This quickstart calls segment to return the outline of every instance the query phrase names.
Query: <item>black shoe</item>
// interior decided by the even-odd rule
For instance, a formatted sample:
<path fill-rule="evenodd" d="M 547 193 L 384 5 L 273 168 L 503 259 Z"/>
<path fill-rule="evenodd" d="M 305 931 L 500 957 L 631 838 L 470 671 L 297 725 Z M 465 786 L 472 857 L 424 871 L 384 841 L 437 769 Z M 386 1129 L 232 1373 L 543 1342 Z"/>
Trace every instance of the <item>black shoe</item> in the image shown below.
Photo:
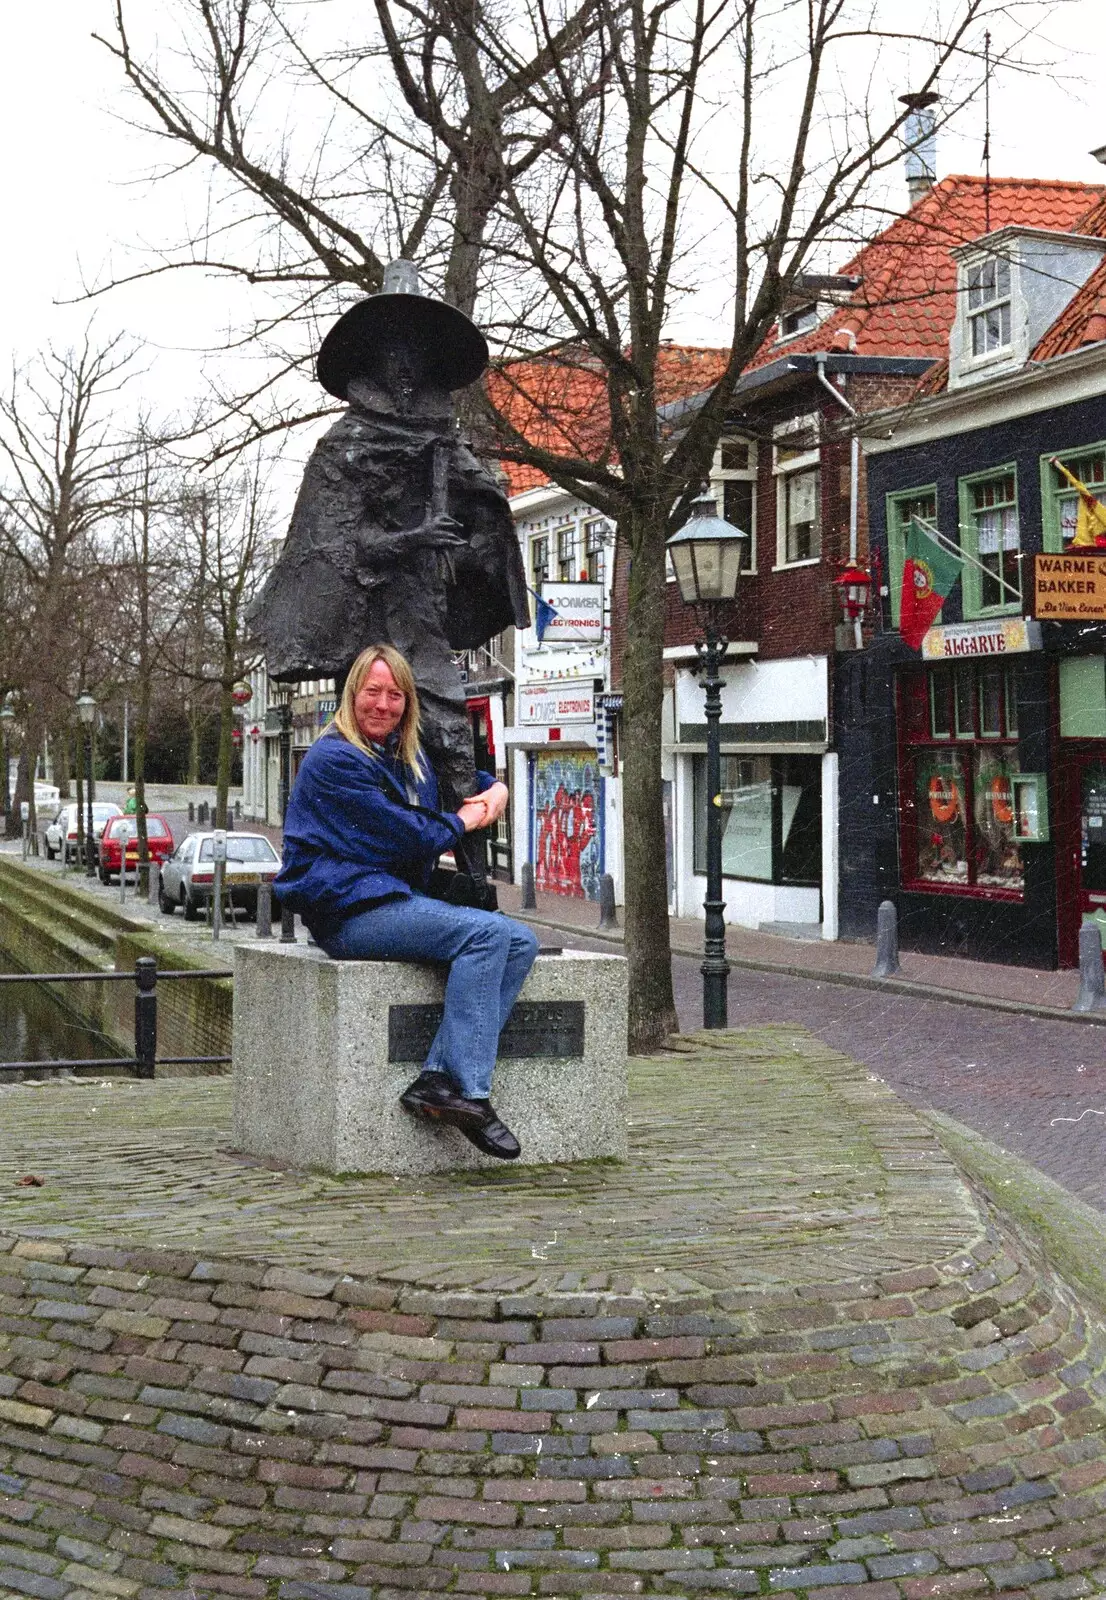
<path fill-rule="evenodd" d="M 465 1126 L 460 1129 L 469 1141 L 483 1153 L 504 1160 L 515 1160 L 521 1155 L 521 1148 L 517 1138 L 497 1116 L 489 1100 L 470 1102 L 484 1109 L 486 1119 L 482 1126 L 475 1128 Z"/>
<path fill-rule="evenodd" d="M 400 1095 L 400 1103 L 407 1110 L 458 1128 L 467 1133 L 471 1129 L 479 1129 L 490 1119 L 486 1102 L 469 1099 L 460 1094 L 447 1074 L 436 1072 L 424 1072 Z"/>

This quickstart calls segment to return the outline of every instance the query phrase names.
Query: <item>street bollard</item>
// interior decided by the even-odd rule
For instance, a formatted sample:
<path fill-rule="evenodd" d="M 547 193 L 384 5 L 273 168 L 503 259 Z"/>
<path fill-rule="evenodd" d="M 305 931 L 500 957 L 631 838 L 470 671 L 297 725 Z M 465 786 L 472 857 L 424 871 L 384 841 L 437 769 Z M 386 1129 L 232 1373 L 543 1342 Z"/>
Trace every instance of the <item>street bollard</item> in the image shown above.
<path fill-rule="evenodd" d="M 236 799 L 234 803 L 234 812 L 235 818 L 240 820 L 242 813 L 242 803 L 240 799 Z"/>
<path fill-rule="evenodd" d="M 146 892 L 148 903 L 152 906 L 160 906 L 159 891 L 159 869 L 154 861 L 147 864 L 147 885 Z"/>
<path fill-rule="evenodd" d="M 896 905 L 887 899 L 879 905 L 877 917 L 877 936 L 876 959 L 871 976 L 878 978 L 888 978 L 900 970 Z"/>
<path fill-rule="evenodd" d="M 144 1079 L 154 1079 L 156 1072 L 157 1029 L 156 962 L 153 957 L 145 956 L 137 959 L 135 966 L 136 993 L 135 1000 L 135 1052 L 137 1077 Z"/>
<path fill-rule="evenodd" d="M 521 887 L 521 910 L 537 909 L 535 886 L 535 878 L 533 864 L 529 862 L 524 862 L 521 867 L 520 877 Z"/>
<path fill-rule="evenodd" d="M 212 935 L 214 942 L 219 940 L 223 924 L 223 901 L 227 850 L 226 831 L 221 829 L 215 829 L 213 845 L 214 864 L 212 894 Z"/>
<path fill-rule="evenodd" d="M 290 908 L 281 907 L 281 930 L 280 943 L 296 943 L 295 922 L 295 912 Z"/>
<path fill-rule="evenodd" d="M 1081 927 L 1079 937 L 1079 961 L 1080 983 L 1077 997 L 1071 1009 L 1079 1014 L 1106 1010 L 1106 983 L 1104 977 L 1101 930 L 1097 924 L 1088 922 Z"/>
<path fill-rule="evenodd" d="M 619 926 L 616 910 L 614 878 L 610 875 L 605 873 L 600 876 L 599 885 L 599 898 L 600 914 L 598 926 L 601 929 L 613 929 Z"/>
<path fill-rule="evenodd" d="M 194 802 L 190 801 L 187 808 L 188 820 L 190 824 L 196 821 L 196 810 Z"/>
<path fill-rule="evenodd" d="M 226 822 L 227 831 L 233 831 L 235 827 L 235 812 L 229 809 L 228 808 Z"/>
<path fill-rule="evenodd" d="M 256 937 L 264 939 L 272 938 L 272 888 L 270 883 L 264 882 L 258 886 L 256 918 Z"/>

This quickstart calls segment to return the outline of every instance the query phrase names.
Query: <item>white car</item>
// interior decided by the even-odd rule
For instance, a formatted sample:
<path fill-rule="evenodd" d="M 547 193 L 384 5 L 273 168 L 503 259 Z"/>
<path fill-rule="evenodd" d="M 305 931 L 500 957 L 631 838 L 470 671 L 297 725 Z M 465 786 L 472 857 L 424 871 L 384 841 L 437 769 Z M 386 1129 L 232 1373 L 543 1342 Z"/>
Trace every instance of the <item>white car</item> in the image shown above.
<path fill-rule="evenodd" d="M 71 803 L 61 808 L 54 820 L 47 825 L 44 836 L 46 859 L 53 860 L 60 854 L 64 864 L 79 860 L 78 849 L 77 804 Z M 92 806 L 93 824 L 93 860 L 97 858 L 97 842 L 108 820 L 123 815 L 121 808 L 113 803 L 94 802 Z M 83 808 L 83 818 L 87 818 L 87 805 Z"/>
<path fill-rule="evenodd" d="M 171 915 L 180 906 L 187 921 L 195 920 L 211 898 L 214 880 L 214 833 L 190 833 L 161 867 L 159 883 L 159 906 L 163 913 Z M 245 908 L 247 916 L 256 916 L 258 886 L 263 882 L 271 882 L 280 870 L 281 857 L 264 835 L 229 831 L 226 836 L 227 855 L 224 880 L 231 904 Z"/>

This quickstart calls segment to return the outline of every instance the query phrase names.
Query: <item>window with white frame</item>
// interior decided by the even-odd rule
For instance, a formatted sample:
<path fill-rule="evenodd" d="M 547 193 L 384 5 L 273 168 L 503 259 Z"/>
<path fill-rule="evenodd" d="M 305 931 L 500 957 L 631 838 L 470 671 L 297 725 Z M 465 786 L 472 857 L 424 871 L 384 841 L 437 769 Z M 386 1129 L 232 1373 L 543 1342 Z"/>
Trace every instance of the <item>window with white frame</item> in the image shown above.
<path fill-rule="evenodd" d="M 729 438 L 721 441 L 715 453 L 711 471 L 710 485 L 720 514 L 725 520 L 748 534 L 750 539 L 746 571 L 756 571 L 756 483 L 757 463 L 755 442 L 741 438 Z"/>
<path fill-rule="evenodd" d="M 818 418 L 816 413 L 792 419 L 774 429 L 774 468 L 777 484 L 777 566 L 781 567 L 819 560 L 821 553 L 821 493 Z"/>
<path fill-rule="evenodd" d="M 819 308 L 817 303 L 809 303 L 784 312 L 780 317 L 779 328 L 779 341 L 792 338 L 815 327 L 819 319 Z"/>
<path fill-rule="evenodd" d="M 530 574 L 532 587 L 540 592 L 540 585 L 549 579 L 549 539 L 547 535 L 540 535 L 530 539 Z"/>
<path fill-rule="evenodd" d="M 1009 348 L 1012 339 L 1011 294 L 1011 270 L 1009 261 L 992 256 L 967 267 L 967 310 L 970 352 L 973 359 L 987 356 Z"/>
<path fill-rule="evenodd" d="M 590 582 L 602 582 L 604 577 L 604 555 L 607 537 L 607 524 L 603 518 L 593 518 L 584 523 L 584 553 L 582 571 Z"/>
<path fill-rule="evenodd" d="M 559 581 L 573 581 L 578 577 L 577 534 L 576 524 L 571 523 L 556 530 L 557 562 L 557 577 Z"/>

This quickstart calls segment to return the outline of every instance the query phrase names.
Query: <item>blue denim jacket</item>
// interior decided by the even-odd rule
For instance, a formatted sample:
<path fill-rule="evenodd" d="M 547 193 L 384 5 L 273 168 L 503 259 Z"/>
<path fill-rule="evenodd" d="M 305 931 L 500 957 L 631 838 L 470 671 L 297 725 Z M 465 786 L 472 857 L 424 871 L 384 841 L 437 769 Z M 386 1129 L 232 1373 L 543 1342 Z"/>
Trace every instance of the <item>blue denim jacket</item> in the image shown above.
<path fill-rule="evenodd" d="M 428 767 L 421 781 L 389 749 L 372 759 L 332 728 L 309 748 L 297 775 L 285 819 L 282 867 L 273 884 L 283 906 L 298 912 L 314 934 L 334 927 L 354 913 L 382 901 L 424 892 L 438 855 L 453 848 L 465 833 L 459 816 L 438 809 L 438 782 Z M 480 792 L 495 781 L 489 774 L 479 773 L 477 787 Z"/>

